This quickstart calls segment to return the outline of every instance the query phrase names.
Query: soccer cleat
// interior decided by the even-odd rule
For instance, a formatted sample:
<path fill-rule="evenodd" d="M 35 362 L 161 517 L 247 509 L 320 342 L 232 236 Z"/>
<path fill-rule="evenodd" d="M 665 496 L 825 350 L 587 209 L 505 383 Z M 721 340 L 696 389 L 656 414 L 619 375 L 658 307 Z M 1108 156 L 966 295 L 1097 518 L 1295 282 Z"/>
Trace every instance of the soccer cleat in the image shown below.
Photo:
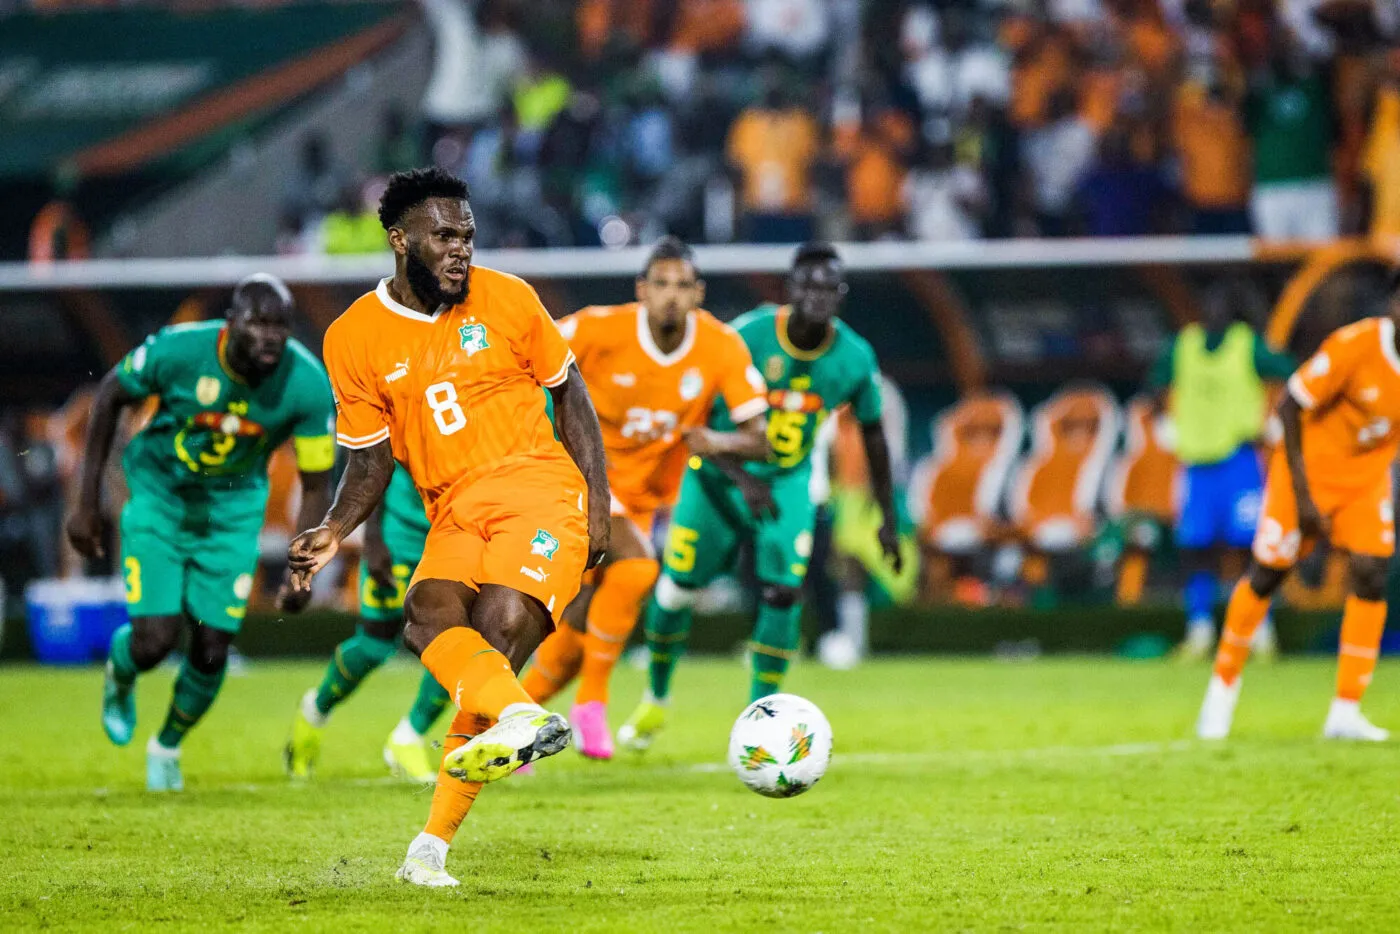
<path fill-rule="evenodd" d="M 638 706 L 619 730 L 617 739 L 622 746 L 636 752 L 643 752 L 651 746 L 656 734 L 665 725 L 666 715 L 666 706 L 647 696 Z"/>
<path fill-rule="evenodd" d="M 1212 625 L 1193 624 L 1188 627 L 1186 636 L 1173 651 L 1173 657 L 1178 663 L 1193 664 L 1201 662 L 1211 657 L 1215 648 L 1215 633 Z"/>
<path fill-rule="evenodd" d="M 383 748 L 383 760 L 395 776 L 410 782 L 422 784 L 431 784 L 436 780 L 437 770 L 430 761 L 427 750 L 421 739 L 414 741 L 396 741 L 397 735 L 392 733 Z"/>
<path fill-rule="evenodd" d="M 153 736 L 147 745 L 147 792 L 178 792 L 184 789 L 180 760 L 180 748 L 171 749 L 160 745 Z"/>
<path fill-rule="evenodd" d="M 403 864 L 396 872 L 396 877 L 399 881 L 426 887 L 456 887 L 460 882 L 445 871 L 445 848 L 438 848 L 415 841 L 408 853 Z"/>
<path fill-rule="evenodd" d="M 1234 711 L 1238 700 L 1242 680 L 1237 678 L 1233 685 L 1227 685 L 1217 674 L 1212 674 L 1199 715 L 1196 728 L 1198 738 L 1205 740 L 1222 740 L 1228 737 L 1231 729 Z"/>
<path fill-rule="evenodd" d="M 1373 724 L 1361 713 L 1358 702 L 1335 698 L 1332 702 L 1323 730 L 1323 738 L 1330 739 L 1373 742 L 1383 742 L 1389 739 L 1389 731 Z"/>
<path fill-rule="evenodd" d="M 308 717 L 305 709 L 308 704 L 314 704 L 316 689 L 311 689 L 299 705 L 291 729 L 291 734 L 284 748 L 283 758 L 286 771 L 290 779 L 303 781 L 310 779 L 319 755 L 322 737 L 322 726 L 312 723 Z"/>
<path fill-rule="evenodd" d="M 571 709 L 569 717 L 574 729 L 574 736 L 581 754 L 589 758 L 599 760 L 610 760 L 614 754 L 613 738 L 607 722 L 606 705 L 600 701 L 591 701 L 583 704 L 575 704 Z"/>
<path fill-rule="evenodd" d="M 136 712 L 134 700 L 134 685 L 121 685 L 115 678 L 112 664 L 109 660 L 105 668 L 102 711 L 102 724 L 104 731 L 111 742 L 118 746 L 126 746 L 131 742 L 136 724 Z"/>
<path fill-rule="evenodd" d="M 447 774 L 461 781 L 487 783 L 507 777 L 526 763 L 559 753 L 570 744 L 571 730 L 567 721 L 562 715 L 536 708 L 509 716 L 446 755 L 442 766 Z"/>

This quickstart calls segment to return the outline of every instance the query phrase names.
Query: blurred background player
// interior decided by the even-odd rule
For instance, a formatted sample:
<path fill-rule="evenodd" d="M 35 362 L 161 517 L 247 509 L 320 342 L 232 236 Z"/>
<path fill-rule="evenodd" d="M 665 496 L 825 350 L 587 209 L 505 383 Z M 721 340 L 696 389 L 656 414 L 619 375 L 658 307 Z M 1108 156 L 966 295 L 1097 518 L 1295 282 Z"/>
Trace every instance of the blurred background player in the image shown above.
<path fill-rule="evenodd" d="M 404 618 L 403 607 L 408 584 L 422 555 L 430 525 L 421 499 L 409 473 L 399 465 L 393 474 L 383 500 L 365 524 L 365 543 L 359 573 L 360 624 L 353 635 L 338 645 L 319 686 L 308 690 L 301 700 L 285 753 L 288 774 L 297 779 L 309 778 L 319 754 L 322 731 L 332 710 L 348 697 L 369 674 L 393 656 Z M 428 756 L 424 736 L 450 702 L 447 691 L 425 670 L 413 707 L 387 739 L 382 755 L 392 772 L 413 782 L 432 783 L 437 771 Z"/>
<path fill-rule="evenodd" d="M 1283 446 L 1273 454 L 1249 572 L 1234 588 L 1197 728 L 1202 739 L 1224 739 L 1229 733 L 1252 635 L 1267 613 L 1270 599 L 1305 551 L 1322 538 L 1350 554 L 1351 594 L 1346 598 L 1341 627 L 1336 692 L 1323 728 L 1326 738 L 1378 741 L 1388 739 L 1388 732 L 1368 722 L 1358 706 L 1375 670 L 1386 613 L 1385 587 L 1389 561 L 1394 549 L 1392 465 L 1400 445 L 1400 355 L 1396 322 L 1400 317 L 1400 279 L 1391 278 L 1389 316 L 1365 319 L 1335 331 L 1289 380 L 1288 392 L 1278 408 L 1284 434 Z"/>
<path fill-rule="evenodd" d="M 1267 416 L 1265 380 L 1284 381 L 1294 368 L 1290 356 L 1270 350 L 1252 328 L 1236 316 L 1248 312 L 1253 296 L 1242 280 L 1231 280 L 1211 288 L 1203 298 L 1201 322 L 1189 324 L 1170 342 L 1149 373 L 1147 389 L 1170 414 L 1175 433 L 1176 453 L 1184 467 L 1183 500 L 1176 536 L 1186 574 L 1184 593 L 1187 629 L 1177 657 L 1193 662 L 1206 658 L 1215 642 L 1214 608 L 1220 591 L 1219 574 L 1224 550 L 1238 552 L 1240 565 L 1255 531 L 1263 480 L 1257 447 Z M 1256 649 L 1271 656 L 1276 648 L 1271 626 L 1266 623 L 1256 637 Z"/>
<path fill-rule="evenodd" d="M 586 587 L 565 615 L 565 623 L 546 639 L 522 685 L 542 704 L 582 671 L 570 717 L 584 756 L 611 759 L 614 745 L 607 720 L 608 680 L 659 572 L 651 540 L 656 511 L 674 502 L 688 455 L 764 460 L 770 448 L 765 434 L 766 388 L 741 337 L 700 307 L 705 293 L 690 248 L 671 236 L 655 245 L 636 284 L 636 302 L 617 306 L 586 308 L 560 322 L 595 401 L 607 454 L 609 483 L 612 494 L 611 542 L 607 561 L 596 573 L 596 586 Z M 704 426 L 714 405 L 723 402 L 734 428 L 719 430 Z"/>
<path fill-rule="evenodd" d="M 830 244 L 810 241 L 797 251 L 788 282 L 789 306 L 762 306 L 733 322 L 769 387 L 768 437 L 773 453 L 767 462 L 743 465 L 722 457 L 691 457 L 669 527 L 662 574 L 646 613 L 646 635 L 651 654 L 649 689 L 618 735 L 622 744 L 644 750 L 664 723 L 671 676 L 688 638 L 694 594 L 731 565 L 743 540 L 753 543 L 760 603 L 751 643 L 752 699 L 777 691 L 798 644 L 802 588 L 812 550 L 815 509 L 809 490 L 812 451 L 820 427 L 829 413 L 847 402 L 861 427 L 875 495 L 882 511 L 878 542 L 897 571 L 902 566 L 887 444 L 880 425 L 881 405 L 876 361 L 871 346 L 836 318 L 847 288 L 842 260 Z M 733 429 L 728 413 L 718 408 L 710 423 L 721 430 Z"/>
<path fill-rule="evenodd" d="M 294 303 L 285 285 L 273 276 L 255 275 L 237 284 L 226 320 L 165 327 L 126 356 L 100 383 L 87 436 L 77 509 L 68 522 L 68 537 L 77 550 L 90 558 L 102 554 L 105 519 L 99 509 L 100 485 L 122 410 L 153 396 L 159 400 L 155 418 L 128 444 L 122 461 L 131 496 L 121 513 L 121 571 L 125 578 L 130 621 L 114 634 L 106 667 L 102 713 L 103 730 L 115 745 L 129 744 L 136 726 L 134 687 L 137 675 L 158 665 L 175 647 L 183 629 L 192 628 L 188 653 L 178 672 L 166 721 L 147 746 L 147 790 L 181 791 L 180 743 L 212 705 L 225 676 L 230 645 L 240 627 L 252 589 L 268 492 L 267 466 L 270 453 L 292 436 L 302 485 L 301 519 L 310 523 L 326 511 L 333 458 L 333 403 L 325 369 L 291 334 Z M 295 612 L 305 606 L 311 591 L 282 585 L 278 607 Z"/>
<path fill-rule="evenodd" d="M 471 265 L 476 227 L 462 180 L 435 168 L 392 175 L 381 200 L 380 215 L 394 253 L 396 272 L 350 306 L 328 329 L 322 346 L 338 404 L 337 439 L 349 452 L 345 473 L 323 524 L 299 534 L 288 549 L 296 583 L 305 586 L 382 500 L 397 460 L 411 473 L 432 525 L 405 597 L 404 642 L 450 694 L 459 711 L 451 725 L 426 828 L 411 842 L 398 879 L 433 887 L 459 884 L 444 870 L 448 846 L 484 783 L 504 778 L 534 759 L 556 754 L 570 742 L 568 722 L 535 704 L 515 676 L 580 588 L 583 572 L 601 559 L 607 547 L 609 496 L 597 418 L 567 343 L 532 288 L 514 276 Z M 551 424 L 541 386 L 552 394 L 555 417 Z"/>

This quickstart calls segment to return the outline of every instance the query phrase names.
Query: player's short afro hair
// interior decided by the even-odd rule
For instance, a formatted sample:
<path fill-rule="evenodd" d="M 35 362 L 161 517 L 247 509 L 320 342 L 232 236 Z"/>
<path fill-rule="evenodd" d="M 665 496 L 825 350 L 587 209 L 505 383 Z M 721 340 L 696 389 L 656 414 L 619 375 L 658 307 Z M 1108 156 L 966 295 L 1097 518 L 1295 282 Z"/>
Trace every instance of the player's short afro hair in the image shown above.
<path fill-rule="evenodd" d="M 439 197 L 466 200 L 469 196 L 468 187 L 464 181 L 438 167 L 428 167 L 392 174 L 380 199 L 379 218 L 385 230 L 397 225 L 409 210 L 430 198 Z"/>
<path fill-rule="evenodd" d="M 652 248 L 648 255 L 641 276 L 646 277 L 655 263 L 671 260 L 681 260 L 687 262 L 698 273 L 695 262 L 693 249 L 677 237 L 668 235 L 659 240 Z"/>
<path fill-rule="evenodd" d="M 833 261 L 841 262 L 841 258 L 834 245 L 828 241 L 814 240 L 802 244 L 797 250 L 792 263 L 794 269 L 805 265 Z"/>

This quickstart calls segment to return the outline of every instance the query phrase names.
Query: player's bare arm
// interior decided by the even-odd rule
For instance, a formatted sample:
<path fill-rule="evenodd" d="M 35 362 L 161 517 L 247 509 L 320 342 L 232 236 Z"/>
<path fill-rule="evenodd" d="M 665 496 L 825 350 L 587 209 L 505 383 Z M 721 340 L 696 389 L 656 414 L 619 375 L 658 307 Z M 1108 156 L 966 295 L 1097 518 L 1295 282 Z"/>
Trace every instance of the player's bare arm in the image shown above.
<path fill-rule="evenodd" d="M 1284 395 L 1277 412 L 1283 429 L 1284 452 L 1291 476 L 1298 514 L 1298 527 L 1304 538 L 1326 537 L 1329 532 L 1329 521 L 1319 511 L 1312 497 L 1305 466 L 1302 448 L 1302 408 L 1291 393 Z"/>
<path fill-rule="evenodd" d="M 731 431 L 721 431 L 704 426 L 687 429 L 683 435 L 686 445 L 692 454 L 705 458 L 724 456 L 741 461 L 761 461 L 766 459 L 772 451 L 766 435 L 767 421 L 765 416 L 756 416 L 744 422 Z"/>
<path fill-rule="evenodd" d="M 66 531 L 71 544 L 81 554 L 89 558 L 104 557 L 103 544 L 106 520 L 101 513 L 101 486 L 122 410 L 141 400 L 123 388 L 113 369 L 106 374 L 100 382 L 94 398 L 86 438 L 79 485 L 79 494 L 76 509 L 68 521 Z"/>
<path fill-rule="evenodd" d="M 589 568 L 595 567 L 606 553 L 610 538 L 610 493 L 606 475 L 604 449 L 599 421 L 584 381 L 575 365 L 571 365 L 568 376 L 562 384 L 549 390 L 553 398 L 555 416 L 561 442 L 585 479 L 588 489 Z"/>
<path fill-rule="evenodd" d="M 345 471 L 331 507 L 320 524 L 301 533 L 289 545 L 290 586 L 296 590 L 309 589 L 311 578 L 334 557 L 342 540 L 368 518 L 382 499 L 391 477 L 395 463 L 388 440 L 369 447 L 350 451 Z"/>
<path fill-rule="evenodd" d="M 297 527 L 304 529 L 312 527 L 328 511 L 331 497 L 331 471 L 303 472 L 299 474 L 301 487 L 301 503 L 298 515 Z M 292 586 L 292 573 L 290 567 L 277 596 L 277 609 L 287 612 L 300 612 L 309 602 L 311 595 L 310 587 L 298 588 Z"/>
<path fill-rule="evenodd" d="M 898 519 L 894 504 L 894 488 L 888 446 L 881 423 L 877 421 L 861 425 L 863 443 L 870 470 L 874 496 L 882 512 L 882 522 L 877 534 L 882 550 L 896 573 L 901 572 L 903 564 L 899 546 Z"/>

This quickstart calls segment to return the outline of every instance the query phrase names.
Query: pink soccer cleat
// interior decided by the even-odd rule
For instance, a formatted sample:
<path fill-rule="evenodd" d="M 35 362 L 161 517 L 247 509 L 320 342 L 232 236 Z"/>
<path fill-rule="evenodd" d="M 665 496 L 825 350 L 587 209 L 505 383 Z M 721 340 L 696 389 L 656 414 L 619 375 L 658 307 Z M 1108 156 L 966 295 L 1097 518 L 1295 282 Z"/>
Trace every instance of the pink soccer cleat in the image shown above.
<path fill-rule="evenodd" d="M 614 754 L 614 745 L 606 714 L 606 705 L 600 701 L 593 701 L 582 704 L 576 704 L 571 708 L 570 721 L 573 726 L 578 749 L 586 757 L 598 760 L 610 760 Z"/>

